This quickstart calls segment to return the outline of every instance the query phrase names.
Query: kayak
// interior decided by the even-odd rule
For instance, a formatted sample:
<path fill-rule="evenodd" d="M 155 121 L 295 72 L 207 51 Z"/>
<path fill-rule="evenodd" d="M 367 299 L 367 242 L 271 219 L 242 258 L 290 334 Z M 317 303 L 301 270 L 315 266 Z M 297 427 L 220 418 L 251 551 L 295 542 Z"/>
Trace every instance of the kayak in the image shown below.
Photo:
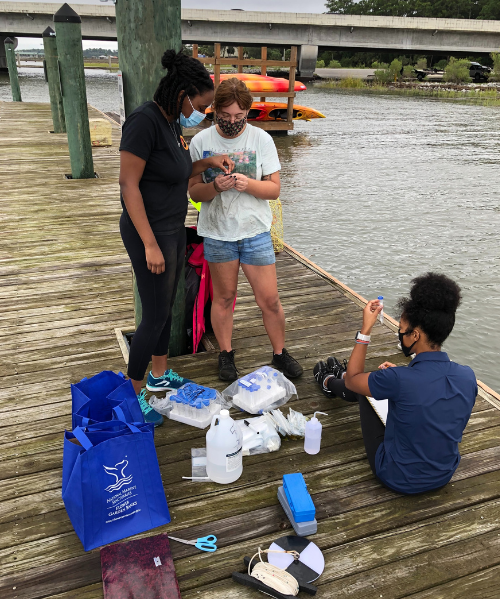
<path fill-rule="evenodd" d="M 286 121 L 287 117 L 287 104 L 274 102 L 253 102 L 248 115 L 248 120 L 253 121 Z M 294 104 L 293 109 L 293 120 L 304 120 L 308 121 L 314 118 L 326 118 L 323 114 L 316 110 L 311 108 Z M 213 108 L 208 108 L 206 112 L 208 120 L 213 120 Z"/>
<path fill-rule="evenodd" d="M 231 74 L 220 74 L 220 80 L 223 81 L 226 79 L 235 78 L 244 81 L 246 85 L 251 92 L 288 92 L 289 88 L 289 82 L 287 79 L 246 73 L 235 73 Z M 295 92 L 307 90 L 307 87 L 302 83 L 296 80 L 294 90 Z M 214 79 L 214 75 L 210 76 Z"/>
<path fill-rule="evenodd" d="M 254 102 L 249 113 L 249 119 L 252 120 L 262 121 L 285 120 L 287 119 L 287 103 L 265 102 Z M 304 120 L 308 121 L 315 118 L 327 118 L 322 113 L 312 108 L 293 104 L 293 120 Z"/>

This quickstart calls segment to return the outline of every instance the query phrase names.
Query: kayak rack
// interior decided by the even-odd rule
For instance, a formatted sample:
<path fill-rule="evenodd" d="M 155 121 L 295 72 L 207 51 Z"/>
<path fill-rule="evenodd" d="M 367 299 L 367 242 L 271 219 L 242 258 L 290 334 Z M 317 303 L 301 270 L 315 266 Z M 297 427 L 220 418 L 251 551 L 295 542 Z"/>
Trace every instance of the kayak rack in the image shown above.
<path fill-rule="evenodd" d="M 287 98 L 287 116 L 286 120 L 280 121 L 252 122 L 252 125 L 260 127 L 268 131 L 290 131 L 294 129 L 293 118 L 293 105 L 296 94 L 295 89 L 295 85 L 297 62 L 297 46 L 291 46 L 290 59 L 285 61 L 277 60 L 267 60 L 267 46 L 261 46 L 261 58 L 244 58 L 244 50 L 243 46 L 238 46 L 238 58 L 234 57 L 221 57 L 221 43 L 214 43 L 214 57 L 200 57 L 198 54 L 198 44 L 193 44 L 193 57 L 205 64 L 209 64 L 213 66 L 214 74 L 214 81 L 215 89 L 220 85 L 221 65 L 233 65 L 237 67 L 239 73 L 243 73 L 243 66 L 259 66 L 261 70 L 261 75 L 267 75 L 267 68 L 273 66 L 278 66 L 284 68 L 289 68 L 289 83 L 288 92 L 265 91 L 251 92 L 252 96 L 260 98 L 260 102 L 265 102 L 267 97 L 278 98 Z"/>

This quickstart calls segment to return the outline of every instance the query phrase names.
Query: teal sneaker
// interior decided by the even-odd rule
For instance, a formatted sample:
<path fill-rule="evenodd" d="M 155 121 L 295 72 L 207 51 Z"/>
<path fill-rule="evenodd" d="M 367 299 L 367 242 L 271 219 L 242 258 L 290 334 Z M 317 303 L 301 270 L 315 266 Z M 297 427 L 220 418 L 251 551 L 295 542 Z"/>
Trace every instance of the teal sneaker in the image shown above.
<path fill-rule="evenodd" d="M 138 401 L 144 418 L 145 422 L 149 423 L 153 423 L 155 427 L 160 426 L 163 422 L 163 416 L 154 410 L 150 405 L 146 399 L 146 395 L 147 393 L 145 389 L 142 389 L 140 393 L 137 396 Z"/>
<path fill-rule="evenodd" d="M 193 383 L 193 381 L 179 375 L 170 369 L 169 368 L 161 377 L 154 377 L 151 371 L 149 372 L 146 387 L 150 391 L 171 391 L 179 389 L 182 386 L 189 383 Z"/>

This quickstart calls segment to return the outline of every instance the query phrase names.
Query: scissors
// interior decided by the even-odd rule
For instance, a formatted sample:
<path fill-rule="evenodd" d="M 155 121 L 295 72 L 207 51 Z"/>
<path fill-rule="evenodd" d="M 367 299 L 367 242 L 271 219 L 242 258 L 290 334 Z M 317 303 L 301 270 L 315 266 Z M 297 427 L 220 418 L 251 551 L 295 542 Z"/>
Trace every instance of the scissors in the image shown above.
<path fill-rule="evenodd" d="M 216 543 L 217 539 L 214 535 L 210 535 L 193 540 L 185 540 L 168 535 L 169 539 L 171 539 L 184 544 L 193 545 L 197 548 L 203 551 L 210 552 L 215 552 L 217 549 Z"/>

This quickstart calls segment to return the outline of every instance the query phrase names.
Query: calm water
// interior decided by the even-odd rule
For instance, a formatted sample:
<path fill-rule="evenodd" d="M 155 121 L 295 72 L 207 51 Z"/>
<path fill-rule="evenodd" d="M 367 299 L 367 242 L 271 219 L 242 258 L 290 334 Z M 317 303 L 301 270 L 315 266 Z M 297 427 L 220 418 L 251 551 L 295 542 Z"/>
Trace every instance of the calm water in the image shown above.
<path fill-rule="evenodd" d="M 293 134 L 276 139 L 282 162 L 282 194 L 286 240 L 298 250 L 365 297 L 385 296 L 386 312 L 393 313 L 397 298 L 406 293 L 412 277 L 430 270 L 441 271 L 456 279 L 462 287 L 464 300 L 457 317 L 457 326 L 445 346 L 451 357 L 474 368 L 477 377 L 500 391 L 500 370 L 497 365 L 500 347 L 500 250 L 498 240 L 500 225 L 500 109 L 423 99 L 362 95 L 356 93 L 312 89 L 299 95 L 298 102 L 321 110 L 328 119 L 298 124 Z M 118 100 L 115 75 L 93 70 L 87 72 L 88 101 L 103 111 L 117 110 Z M 22 94 L 25 101 L 48 101 L 48 92 L 40 70 L 22 71 Z M 6 78 L 0 78 L 0 99 L 11 99 Z"/>

